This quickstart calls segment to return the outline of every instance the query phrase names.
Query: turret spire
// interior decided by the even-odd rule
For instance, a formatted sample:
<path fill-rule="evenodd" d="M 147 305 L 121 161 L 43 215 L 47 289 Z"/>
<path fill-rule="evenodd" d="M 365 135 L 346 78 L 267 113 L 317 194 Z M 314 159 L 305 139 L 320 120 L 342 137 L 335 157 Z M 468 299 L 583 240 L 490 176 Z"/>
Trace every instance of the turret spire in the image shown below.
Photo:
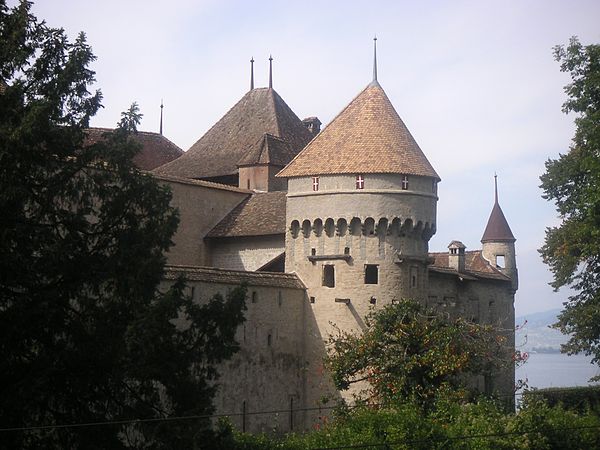
<path fill-rule="evenodd" d="M 254 73 L 253 68 L 254 60 L 252 56 L 250 61 L 251 63 L 251 75 L 250 86 L 250 90 L 253 90 L 254 88 Z"/>
<path fill-rule="evenodd" d="M 495 172 L 494 176 L 495 190 L 495 204 L 498 204 L 498 190 L 497 179 L 497 175 Z"/>
<path fill-rule="evenodd" d="M 161 99 L 160 112 L 160 123 L 159 132 L 161 136 L 163 133 L 163 107 L 164 109 L 163 99 Z"/>
<path fill-rule="evenodd" d="M 374 51 L 373 70 L 373 83 L 377 83 L 377 51 L 376 45 L 377 39 L 376 35 L 373 39 L 374 45 Z"/>
<path fill-rule="evenodd" d="M 269 60 L 269 88 L 272 89 L 272 62 L 273 60 L 272 55 L 270 55 Z"/>

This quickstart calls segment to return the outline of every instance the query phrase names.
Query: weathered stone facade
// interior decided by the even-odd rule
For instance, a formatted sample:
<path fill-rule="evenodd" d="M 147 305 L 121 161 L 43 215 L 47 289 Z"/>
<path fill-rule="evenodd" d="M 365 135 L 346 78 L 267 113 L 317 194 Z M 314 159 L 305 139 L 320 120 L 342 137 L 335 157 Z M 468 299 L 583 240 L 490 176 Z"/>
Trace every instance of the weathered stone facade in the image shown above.
<path fill-rule="evenodd" d="M 483 239 L 483 250 L 467 251 L 462 243 L 454 240 L 445 253 L 429 253 L 429 240 L 436 232 L 439 177 L 390 103 L 381 86 L 374 80 L 322 131 L 309 142 L 301 122 L 273 90 L 251 91 L 193 147 L 194 151 L 156 171 L 160 181 L 170 186 L 182 220 L 169 255 L 170 274 L 185 273 L 199 301 L 244 281 L 249 285 L 247 320 L 237 333 L 243 350 L 222 368 L 222 386 L 217 399 L 217 413 L 247 414 L 231 416 L 237 427 L 250 431 L 305 429 L 327 414 L 322 398 L 332 404 L 341 394 L 334 389 L 322 363 L 333 324 L 341 329 L 361 333 L 368 312 L 403 298 L 416 300 L 445 314 L 498 325 L 514 347 L 514 293 L 518 286 L 514 238 L 496 199 Z M 475 383 L 482 390 L 512 393 L 514 369 Z M 236 149 L 237 172 L 233 173 L 234 161 L 220 161 L 227 148 Z M 189 179 L 231 180 L 235 187 Z M 256 115 L 261 114 L 265 129 L 260 131 Z M 242 133 L 251 128 L 252 141 Z M 263 414 L 258 412 L 275 410 L 283 413 Z M 317 118 L 304 121 L 315 126 Z M 274 177 L 277 167 L 285 167 Z"/>

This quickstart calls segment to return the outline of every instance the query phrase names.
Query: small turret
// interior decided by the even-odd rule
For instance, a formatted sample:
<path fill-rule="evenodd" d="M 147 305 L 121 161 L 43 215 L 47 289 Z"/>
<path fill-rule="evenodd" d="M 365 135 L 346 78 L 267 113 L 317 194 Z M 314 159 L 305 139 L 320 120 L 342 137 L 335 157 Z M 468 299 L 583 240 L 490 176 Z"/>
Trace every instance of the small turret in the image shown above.
<path fill-rule="evenodd" d="M 495 176 L 495 201 L 485 230 L 481 240 L 482 245 L 482 251 L 484 258 L 512 280 L 513 290 L 518 289 L 518 275 L 516 263 L 515 238 L 511 230 L 499 204 L 498 199 L 497 176 Z"/>

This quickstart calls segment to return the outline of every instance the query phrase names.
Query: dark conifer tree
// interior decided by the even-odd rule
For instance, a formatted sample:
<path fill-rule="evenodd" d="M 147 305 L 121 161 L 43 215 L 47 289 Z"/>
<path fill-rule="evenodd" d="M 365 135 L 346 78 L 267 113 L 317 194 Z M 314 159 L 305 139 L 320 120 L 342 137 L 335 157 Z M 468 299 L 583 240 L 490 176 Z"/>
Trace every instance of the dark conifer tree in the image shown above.
<path fill-rule="evenodd" d="M 214 366 L 237 350 L 234 332 L 243 319 L 245 289 L 234 290 L 226 299 L 216 297 L 201 307 L 185 295 L 182 280 L 164 295 L 157 292 L 171 238 L 178 224 L 177 211 L 170 207 L 170 191 L 134 167 L 131 159 L 138 149 L 131 138 L 140 117 L 136 104 L 124 114 L 117 130 L 95 145 L 83 146 L 85 129 L 101 105 L 101 91 L 91 91 L 95 73 L 89 67 L 95 58 L 83 34 L 70 43 L 63 30 L 50 28 L 31 14 L 29 1 L 10 8 L 0 0 L 0 430 L 0 448 L 113 449 L 127 447 L 162 448 L 195 448 L 211 441 L 208 419 L 131 423 L 129 419 L 159 419 L 211 413 L 217 372 Z M 76 426 L 72 424 L 113 422 L 102 426 Z"/>

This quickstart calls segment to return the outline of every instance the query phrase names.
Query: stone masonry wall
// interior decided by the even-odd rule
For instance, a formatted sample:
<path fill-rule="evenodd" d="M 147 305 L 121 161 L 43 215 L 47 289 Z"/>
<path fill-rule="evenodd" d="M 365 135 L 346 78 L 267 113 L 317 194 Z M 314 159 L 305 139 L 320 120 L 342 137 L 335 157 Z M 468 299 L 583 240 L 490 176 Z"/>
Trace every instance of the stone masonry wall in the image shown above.
<path fill-rule="evenodd" d="M 228 238 L 212 239 L 210 245 L 211 265 L 215 267 L 239 270 L 255 271 L 285 251 L 284 235 L 268 235 L 266 236 L 238 237 Z"/>

